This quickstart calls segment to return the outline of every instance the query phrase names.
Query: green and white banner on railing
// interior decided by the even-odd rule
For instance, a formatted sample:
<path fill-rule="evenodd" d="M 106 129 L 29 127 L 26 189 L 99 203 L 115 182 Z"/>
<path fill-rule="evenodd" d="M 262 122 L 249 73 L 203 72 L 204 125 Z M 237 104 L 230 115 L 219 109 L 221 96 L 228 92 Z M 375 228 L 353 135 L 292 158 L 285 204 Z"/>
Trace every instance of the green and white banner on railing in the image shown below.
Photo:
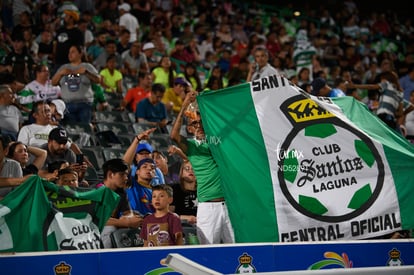
<path fill-rule="evenodd" d="M 315 98 L 290 85 L 287 79 L 275 76 L 271 76 L 248 83 L 213 92 L 202 93 L 197 99 L 200 109 L 207 142 L 220 170 L 223 180 L 223 187 L 237 242 L 308 241 L 363 239 L 381 236 L 398 230 L 414 228 L 414 176 L 414 147 L 401 136 L 389 128 L 367 109 L 364 104 L 351 97 L 331 98 Z"/>
<path fill-rule="evenodd" d="M 119 196 L 108 188 L 102 188 L 76 191 L 66 186 L 62 187 L 46 181 L 37 176 L 32 176 L 0 201 L 0 252 L 25 252 L 71 250 L 87 250 L 100 248 L 100 232 L 119 201 Z"/>

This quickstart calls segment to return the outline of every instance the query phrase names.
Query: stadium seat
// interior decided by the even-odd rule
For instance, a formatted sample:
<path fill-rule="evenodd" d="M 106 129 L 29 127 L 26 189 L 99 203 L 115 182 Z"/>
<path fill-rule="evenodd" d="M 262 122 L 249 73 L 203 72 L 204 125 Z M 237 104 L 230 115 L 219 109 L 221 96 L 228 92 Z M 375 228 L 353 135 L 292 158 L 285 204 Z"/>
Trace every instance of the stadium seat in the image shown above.
<path fill-rule="evenodd" d="M 102 151 L 104 162 L 105 162 L 111 159 L 120 158 L 122 159 L 124 154 L 126 150 L 124 149 L 119 148 L 115 148 L 103 147 Z"/>
<path fill-rule="evenodd" d="M 129 120 L 131 123 L 135 123 L 136 121 L 135 113 L 131 112 L 128 112 L 128 116 Z"/>
<path fill-rule="evenodd" d="M 135 134 L 139 134 L 143 132 L 148 129 L 153 128 L 154 128 L 154 126 L 147 123 L 137 122 L 136 122 L 132 124 L 132 127 Z M 156 133 L 158 131 L 157 129 Z"/>
<path fill-rule="evenodd" d="M 82 152 L 90 161 L 93 165 L 95 169 L 98 173 L 98 175 L 101 170 L 104 162 L 102 152 L 102 148 L 104 147 L 98 146 L 93 146 L 95 147 L 90 147 L 82 148 Z"/>
<path fill-rule="evenodd" d="M 155 134 L 150 137 L 149 142 L 152 146 L 155 149 L 161 151 L 167 151 L 168 147 L 173 144 L 172 143 L 171 140 L 168 134 Z"/>
<path fill-rule="evenodd" d="M 102 180 L 102 177 L 99 176 L 98 173 L 95 168 L 91 167 L 88 167 L 85 174 L 84 179 L 88 181 L 89 185 L 91 186 L 96 184 Z"/>
<path fill-rule="evenodd" d="M 92 135 L 94 131 L 94 130 L 91 124 L 82 122 L 78 122 L 76 123 L 72 123 L 65 125 L 64 126 L 68 134 L 78 134 L 84 132 Z"/>
<path fill-rule="evenodd" d="M 96 111 L 95 114 L 95 122 L 130 122 L 127 112 L 113 111 Z"/>
<path fill-rule="evenodd" d="M 111 130 L 104 130 L 106 131 L 101 131 L 96 133 L 95 135 L 97 143 L 101 146 L 105 147 L 120 148 L 124 145 L 123 144 L 121 140 L 118 135 L 117 135 Z"/>
<path fill-rule="evenodd" d="M 111 238 L 112 246 L 115 248 L 138 247 L 143 247 L 144 243 L 143 239 L 139 236 L 141 228 L 120 228 L 111 233 L 110 238 Z"/>
<path fill-rule="evenodd" d="M 184 242 L 185 245 L 194 245 L 199 244 L 199 241 L 197 237 L 197 233 L 196 226 L 195 226 L 184 221 L 182 221 L 182 225 Z"/>
<path fill-rule="evenodd" d="M 128 133 L 131 132 L 132 129 L 130 129 L 130 123 L 122 122 L 97 122 L 96 125 L 97 132 L 100 132 L 109 130 L 113 131 L 116 135 L 124 133 Z"/>

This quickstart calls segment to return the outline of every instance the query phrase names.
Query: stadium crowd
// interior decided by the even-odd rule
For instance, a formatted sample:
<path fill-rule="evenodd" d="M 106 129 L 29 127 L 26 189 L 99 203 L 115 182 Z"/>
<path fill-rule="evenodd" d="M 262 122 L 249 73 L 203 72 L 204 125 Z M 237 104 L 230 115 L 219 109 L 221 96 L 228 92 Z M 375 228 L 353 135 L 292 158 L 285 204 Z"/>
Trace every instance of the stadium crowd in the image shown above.
<path fill-rule="evenodd" d="M 174 186 L 172 208 L 186 225 L 208 223 L 205 217 L 218 210 L 204 210 L 201 221 L 197 212 L 197 195 L 199 203 L 224 201 L 221 191 L 206 191 L 206 177 L 194 178 L 201 164 L 191 161 L 194 153 L 190 143 L 184 144 L 180 136 L 200 135 L 201 124 L 194 101 L 196 93 L 233 86 L 276 73 L 289 79 L 291 83 L 312 94 L 326 96 L 352 96 L 365 103 L 370 110 L 407 139 L 414 140 L 414 116 L 411 112 L 414 102 L 414 28 L 412 18 L 392 11 L 373 11 L 362 15 L 355 0 L 334 1 L 335 5 L 321 5 L 311 8 L 259 4 L 255 2 L 191 0 L 123 0 L 35 1 L 2 1 L 0 48 L 0 128 L 2 140 L 0 174 L 1 197 L 34 173 L 62 185 L 93 187 L 105 185 L 116 191 L 127 181 L 138 190 L 121 193 L 130 200 L 134 196 L 146 195 L 149 200 L 147 205 L 125 201 L 109 221 L 104 235 L 109 236 L 115 227 L 139 227 L 145 214 L 156 212 L 151 204 L 152 186 L 166 184 Z M 231 227 L 226 236 L 215 236 L 204 227 L 204 236 L 198 236 L 202 243 L 234 242 Z M 212 225 L 223 231 L 230 225 L 216 222 Z M 170 190 L 157 189 L 157 193 L 170 195 Z M 170 236 L 178 242 L 182 243 L 180 236 Z M 215 214 L 226 216 L 226 209 Z M 113 178 L 114 173 L 121 173 L 120 178 Z M 164 210 L 169 204 L 165 198 Z M 124 218 L 125 211 L 131 214 Z"/>

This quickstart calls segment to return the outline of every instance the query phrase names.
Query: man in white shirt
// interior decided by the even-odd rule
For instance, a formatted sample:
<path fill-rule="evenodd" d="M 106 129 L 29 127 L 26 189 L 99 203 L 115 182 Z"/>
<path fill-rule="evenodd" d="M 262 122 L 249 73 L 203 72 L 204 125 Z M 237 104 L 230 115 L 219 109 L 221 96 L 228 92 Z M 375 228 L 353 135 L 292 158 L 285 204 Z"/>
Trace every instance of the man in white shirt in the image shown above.
<path fill-rule="evenodd" d="M 257 47 L 254 51 L 254 56 L 255 62 L 251 63 L 248 74 L 247 78 L 247 82 L 261 78 L 273 75 L 279 75 L 278 71 L 268 63 L 269 59 L 269 56 L 266 48 L 262 47 Z"/>
<path fill-rule="evenodd" d="M 13 105 L 15 98 L 14 92 L 12 90 L 9 85 L 0 85 L 0 121 L 1 119 L 0 127 L 0 131 L 3 135 L 8 136 L 15 141 L 17 137 L 17 134 L 23 122 L 23 117 L 20 111 L 17 107 Z"/>
<path fill-rule="evenodd" d="M 131 14 L 130 11 L 131 7 L 128 3 L 124 3 L 118 6 L 120 16 L 119 21 L 119 23 L 120 29 L 125 28 L 129 30 L 130 32 L 130 40 L 129 40 L 131 43 L 137 40 L 137 36 L 139 28 L 139 23 L 136 17 Z"/>

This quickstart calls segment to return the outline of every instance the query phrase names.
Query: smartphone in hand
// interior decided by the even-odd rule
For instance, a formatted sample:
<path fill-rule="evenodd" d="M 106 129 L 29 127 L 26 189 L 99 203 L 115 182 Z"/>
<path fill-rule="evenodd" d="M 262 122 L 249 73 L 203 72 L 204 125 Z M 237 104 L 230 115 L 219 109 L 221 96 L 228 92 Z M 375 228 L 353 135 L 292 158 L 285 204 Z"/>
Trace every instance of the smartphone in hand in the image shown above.
<path fill-rule="evenodd" d="M 77 154 L 76 157 L 76 162 L 81 165 L 83 164 L 84 160 L 84 155 L 82 154 Z"/>

